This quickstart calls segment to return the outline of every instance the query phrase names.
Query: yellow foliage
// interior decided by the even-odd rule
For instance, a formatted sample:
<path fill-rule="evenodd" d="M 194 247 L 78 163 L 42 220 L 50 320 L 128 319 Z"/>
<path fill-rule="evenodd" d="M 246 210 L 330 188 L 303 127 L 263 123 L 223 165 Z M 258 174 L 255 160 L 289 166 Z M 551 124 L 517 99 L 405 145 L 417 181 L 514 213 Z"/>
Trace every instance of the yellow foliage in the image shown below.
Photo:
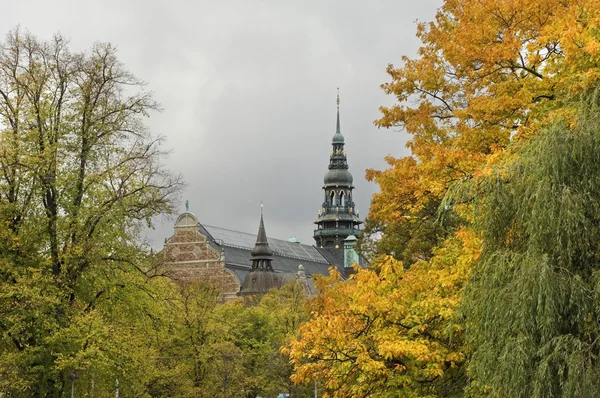
<path fill-rule="evenodd" d="M 437 251 L 431 261 L 422 261 L 405 270 L 402 263 L 387 255 L 372 269 L 357 268 L 350 281 L 339 282 L 339 274 L 333 269 L 330 276 L 318 279 L 317 284 L 320 294 L 309 303 L 313 318 L 301 327 L 299 337 L 290 344 L 289 353 L 296 372 L 291 378 L 296 382 L 318 379 L 332 397 L 360 396 L 412 396 L 416 394 L 434 394 L 444 386 L 444 381 L 465 361 L 465 353 L 461 347 L 460 333 L 462 328 L 457 322 L 455 313 L 464 284 L 479 253 L 479 242 L 471 230 L 460 230 Z"/>

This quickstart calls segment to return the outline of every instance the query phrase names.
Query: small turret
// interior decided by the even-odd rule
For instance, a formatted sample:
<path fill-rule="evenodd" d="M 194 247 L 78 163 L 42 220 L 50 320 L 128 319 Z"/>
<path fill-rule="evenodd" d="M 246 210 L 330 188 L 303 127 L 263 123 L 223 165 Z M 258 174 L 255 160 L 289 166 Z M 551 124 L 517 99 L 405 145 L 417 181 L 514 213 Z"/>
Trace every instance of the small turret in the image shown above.
<path fill-rule="evenodd" d="M 266 270 L 273 271 L 272 264 L 271 266 L 273 252 L 269 247 L 265 229 L 262 211 L 262 204 L 261 207 L 261 215 L 257 237 L 257 240 L 255 246 L 251 252 L 252 258 L 252 270 Z"/>
<path fill-rule="evenodd" d="M 280 288 L 285 282 L 282 275 L 274 272 L 272 265 L 273 257 L 273 251 L 270 249 L 264 225 L 263 214 L 263 207 L 261 203 L 261 215 L 257 237 L 256 245 L 251 252 L 252 267 L 250 271 L 246 276 L 242 284 L 239 295 L 244 296 L 248 295 L 265 294 L 270 290 L 276 288 Z"/>

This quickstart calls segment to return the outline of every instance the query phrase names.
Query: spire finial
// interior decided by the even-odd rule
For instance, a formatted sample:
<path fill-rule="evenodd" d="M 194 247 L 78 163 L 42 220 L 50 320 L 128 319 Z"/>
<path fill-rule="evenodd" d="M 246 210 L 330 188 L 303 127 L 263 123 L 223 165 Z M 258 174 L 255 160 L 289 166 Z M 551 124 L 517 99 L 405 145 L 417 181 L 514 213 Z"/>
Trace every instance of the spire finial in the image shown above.
<path fill-rule="evenodd" d="M 264 206 L 262 200 L 261 202 L 261 217 L 263 217 L 263 212 Z"/>
<path fill-rule="evenodd" d="M 186 199 L 185 204 L 186 212 L 189 212 L 189 201 L 187 200 Z"/>
<path fill-rule="evenodd" d="M 336 101 L 337 105 L 337 117 L 336 132 L 336 136 L 339 135 L 341 136 L 340 122 L 339 107 L 340 102 L 339 93 L 339 86 L 337 89 L 337 97 Z M 343 136 L 342 139 L 343 141 Z"/>

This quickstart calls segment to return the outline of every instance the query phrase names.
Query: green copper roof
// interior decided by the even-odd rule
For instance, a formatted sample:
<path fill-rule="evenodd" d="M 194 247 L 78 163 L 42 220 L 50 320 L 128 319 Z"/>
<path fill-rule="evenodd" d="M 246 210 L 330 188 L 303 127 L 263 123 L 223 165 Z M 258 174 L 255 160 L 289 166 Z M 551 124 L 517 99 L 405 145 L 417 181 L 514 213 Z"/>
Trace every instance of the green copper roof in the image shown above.
<path fill-rule="evenodd" d="M 353 182 L 353 177 L 351 173 L 346 169 L 331 169 L 324 175 L 324 182 L 325 186 L 351 186 Z"/>

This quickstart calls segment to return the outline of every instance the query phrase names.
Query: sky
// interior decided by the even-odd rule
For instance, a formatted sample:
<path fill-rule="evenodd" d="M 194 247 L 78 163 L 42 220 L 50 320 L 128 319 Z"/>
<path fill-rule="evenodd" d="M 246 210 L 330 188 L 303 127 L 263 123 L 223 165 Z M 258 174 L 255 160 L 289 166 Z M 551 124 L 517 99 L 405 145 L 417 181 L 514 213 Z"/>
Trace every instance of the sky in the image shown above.
<path fill-rule="evenodd" d="M 373 123 L 379 116 L 379 107 L 394 104 L 394 98 L 385 95 L 379 86 L 389 80 L 385 70 L 389 63 L 399 66 L 403 55 L 414 57 L 420 44 L 415 35 L 416 23 L 432 20 L 442 0 L 374 0 L 370 1 L 344 0 L 218 0 L 103 0 L 21 0 L 4 3 L 0 19 L 5 34 L 17 25 L 42 39 L 50 39 L 57 31 L 69 39 L 71 51 L 86 51 L 96 42 L 110 42 L 118 48 L 118 57 L 135 76 L 146 82 L 163 109 L 145 121 L 152 132 L 165 137 L 164 148 L 171 151 L 163 163 L 175 173 L 182 174 L 186 186 L 179 199 L 177 212 L 184 212 L 186 199 L 192 211 L 203 224 L 255 233 L 258 227 L 261 200 L 264 204 L 265 227 L 269 236 L 285 239 L 295 235 L 302 243 L 313 244 L 313 223 L 323 200 L 323 177 L 327 169 L 336 120 L 336 90 L 339 86 L 341 129 L 345 138 L 349 169 L 354 177 L 354 200 L 363 220 L 368 213 L 371 198 L 379 186 L 364 179 L 366 169 L 386 169 L 385 156 L 401 157 L 410 154 L 405 145 L 409 136 L 399 129 L 378 129 Z M 156 219 L 155 229 L 145 232 L 146 237 L 157 247 L 173 233 L 173 219 L 162 215 Z"/>

